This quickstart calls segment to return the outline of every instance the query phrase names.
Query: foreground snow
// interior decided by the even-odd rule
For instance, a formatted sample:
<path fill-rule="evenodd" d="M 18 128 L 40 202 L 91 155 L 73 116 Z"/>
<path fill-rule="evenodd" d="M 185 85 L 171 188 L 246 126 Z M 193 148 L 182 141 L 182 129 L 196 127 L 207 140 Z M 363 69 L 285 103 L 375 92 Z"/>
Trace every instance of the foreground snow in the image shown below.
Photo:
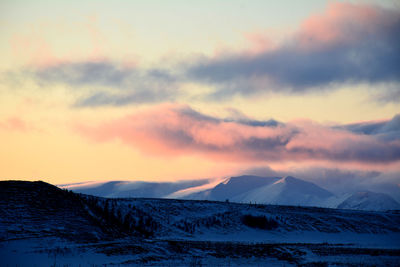
<path fill-rule="evenodd" d="M 147 239 L 142 241 L 127 239 L 116 240 L 109 242 L 102 242 L 83 244 L 78 244 L 60 239 L 50 238 L 16 240 L 0 243 L 0 257 L 2 261 L 2 266 L 154 266 L 283 266 L 316 265 L 320 264 L 346 266 L 398 266 L 399 258 L 399 247 L 387 235 L 345 235 L 337 237 L 330 234 L 321 236 L 310 233 L 305 233 L 300 235 L 276 236 L 269 240 L 263 240 L 263 242 L 248 242 L 242 241 L 252 236 L 199 236 L 199 240 L 169 240 Z M 344 244 L 339 242 L 352 239 L 357 240 L 357 244 L 353 243 Z M 367 240 L 372 238 L 380 241 L 373 244 Z M 221 239 L 234 239 L 234 241 L 221 241 Z M 276 239 L 280 242 L 270 242 Z M 394 238 L 400 238 L 397 234 Z"/>

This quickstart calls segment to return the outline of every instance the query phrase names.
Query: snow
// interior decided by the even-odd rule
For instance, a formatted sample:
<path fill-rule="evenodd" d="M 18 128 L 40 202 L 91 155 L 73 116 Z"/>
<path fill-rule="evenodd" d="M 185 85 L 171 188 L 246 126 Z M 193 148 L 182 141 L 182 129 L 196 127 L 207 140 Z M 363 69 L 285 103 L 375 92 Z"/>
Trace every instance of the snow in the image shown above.
<path fill-rule="evenodd" d="M 203 179 L 205 180 L 182 181 L 174 182 L 156 182 L 134 181 L 118 181 L 98 182 L 78 183 L 80 184 L 62 185 L 58 187 L 71 190 L 75 192 L 104 197 L 167 197 L 167 196 L 183 189 L 195 187 L 208 184 L 209 180 Z"/>
<path fill-rule="evenodd" d="M 399 263 L 400 247 L 400 212 L 365 211 L 270 205 L 243 204 L 213 201 L 198 201 L 167 199 L 122 198 L 112 199 L 72 194 L 43 183 L 27 183 L 10 183 L 9 187 L 0 186 L 0 257 L 4 266 L 99 266 L 110 265 L 133 266 L 137 265 L 152 266 L 282 266 L 311 265 L 321 263 L 332 265 L 365 264 L 393 266 Z M 137 223 L 131 232 L 127 232 L 118 224 L 129 215 L 129 222 L 136 222 L 149 219 L 145 227 L 156 225 L 149 236 L 138 235 L 140 227 Z M 252 228 L 242 221 L 244 214 L 276 221 L 277 225 L 269 229 Z M 299 183 L 291 177 L 270 185 L 286 187 L 288 183 Z M 96 211 L 93 205 L 101 209 L 107 207 L 108 213 Z"/>
<path fill-rule="evenodd" d="M 335 195 L 328 198 L 321 202 L 318 206 L 329 208 L 336 208 L 345 200 L 353 194 L 350 193 L 346 193 L 338 196 Z"/>
<path fill-rule="evenodd" d="M 217 233 L 213 233 L 199 234 L 194 237 L 190 237 L 191 240 L 216 241 L 246 242 L 255 243 L 284 243 L 289 244 L 305 243 L 318 244 L 323 243 L 340 244 L 355 247 L 391 248 L 400 248 L 400 233 L 384 233 L 380 234 L 360 233 L 343 232 L 341 233 L 327 233 L 311 231 L 280 232 L 272 231 L 271 232 L 254 229 L 249 229 L 249 230 L 236 233 L 233 235 Z"/>
<path fill-rule="evenodd" d="M 250 202 L 274 204 L 289 205 L 318 206 L 326 199 L 334 195 L 328 191 L 323 189 L 312 183 L 304 181 L 289 176 L 281 179 L 271 184 L 249 191 L 232 199 L 233 201 L 242 202 Z"/>
<path fill-rule="evenodd" d="M 232 202 L 245 203 L 257 203 L 302 206 L 310 206 L 336 208 L 340 206 L 340 208 L 372 210 L 382 210 L 399 209 L 400 205 L 388 195 L 382 194 L 371 195 L 369 201 L 365 198 L 355 197 L 347 200 L 354 192 L 346 192 L 340 195 L 336 196 L 328 190 L 318 186 L 316 184 L 290 176 L 284 177 L 264 177 L 248 175 L 235 177 L 194 181 L 166 183 L 131 181 L 115 181 L 98 183 L 92 182 L 79 184 L 65 185 L 61 188 L 67 188 L 76 192 L 105 197 L 138 197 L 171 198 L 201 200 L 210 200 L 223 201 L 228 200 Z M 391 190 L 397 194 L 398 186 L 384 186 L 384 191 L 388 192 Z M 382 191 L 383 189 L 377 187 L 376 189 Z"/>
<path fill-rule="evenodd" d="M 211 189 L 215 187 L 217 185 L 221 183 L 227 183 L 228 179 L 218 179 L 214 180 L 209 183 L 203 185 L 186 188 L 172 193 L 164 197 L 167 198 L 173 198 L 171 199 L 178 198 L 183 198 L 187 197 L 192 194 Z"/>
<path fill-rule="evenodd" d="M 263 177 L 247 175 L 243 175 L 245 176 L 232 177 L 218 184 L 213 188 L 199 193 L 186 196 L 185 199 L 200 199 L 224 201 L 227 199 L 231 200 L 232 199 L 239 195 L 260 187 L 271 184 L 279 179 L 278 177 Z"/>
<path fill-rule="evenodd" d="M 369 210 L 377 210 L 375 211 L 384 210 L 393 210 L 400 209 L 400 204 L 388 195 L 383 193 L 365 192 L 357 192 L 346 199 L 340 204 L 336 207 L 343 209 Z"/>
<path fill-rule="evenodd" d="M 57 185 L 59 188 L 72 190 L 77 189 L 83 189 L 87 188 L 96 187 L 100 186 L 110 181 L 102 181 L 104 182 L 98 181 L 88 181 L 86 182 L 82 182 L 69 184 L 65 184 Z"/>
<path fill-rule="evenodd" d="M 57 238 L 31 238 L 33 239 L 14 240 L 0 243 L 0 257 L 2 260 L 1 265 L 6 266 L 80 266 L 100 265 L 110 260 L 107 256 L 101 253 L 97 253 L 88 247 L 76 244 Z"/>
<path fill-rule="evenodd" d="M 165 243 L 151 243 L 155 247 L 155 251 L 150 251 L 140 255 L 127 251 L 121 254 L 107 254 L 99 252 L 99 247 L 112 247 L 116 245 L 121 249 L 129 248 L 129 244 L 124 241 L 117 243 L 87 244 L 81 245 L 54 239 L 29 239 L 25 240 L 10 241 L 6 244 L 0 244 L 0 252 L 1 266 L 16 266 L 23 267 L 27 266 L 31 267 L 52 266 L 68 267 L 77 266 L 163 266 L 260 266 L 260 264 L 271 266 L 296 266 L 290 263 L 273 258 L 243 258 L 239 257 L 227 258 L 223 258 L 215 257 L 205 254 L 200 250 L 198 251 L 192 250 L 190 255 L 172 255 L 167 251 L 165 251 Z M 142 244 L 146 246 L 149 244 Z"/>

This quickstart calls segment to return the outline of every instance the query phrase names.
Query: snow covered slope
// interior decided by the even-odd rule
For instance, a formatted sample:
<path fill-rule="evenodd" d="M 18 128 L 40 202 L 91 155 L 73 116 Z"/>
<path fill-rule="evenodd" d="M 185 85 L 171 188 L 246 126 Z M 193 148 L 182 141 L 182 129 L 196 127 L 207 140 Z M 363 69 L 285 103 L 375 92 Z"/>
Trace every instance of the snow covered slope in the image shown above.
<path fill-rule="evenodd" d="M 262 187 L 254 189 L 241 195 L 239 195 L 232 199 L 234 201 L 247 203 L 252 202 L 268 204 L 290 205 L 313 206 L 322 206 L 320 205 L 334 194 L 312 183 L 308 182 L 289 176 L 287 176 L 271 184 L 266 185 Z"/>
<path fill-rule="evenodd" d="M 209 180 L 204 180 L 172 182 L 155 182 L 133 181 L 120 181 L 98 182 L 92 182 L 67 185 L 61 185 L 60 188 L 68 189 L 78 193 L 88 194 L 103 197 L 151 197 L 162 198 L 181 190 L 206 184 Z"/>
<path fill-rule="evenodd" d="M 387 194 L 370 192 L 360 192 L 356 193 L 349 197 L 336 207 L 342 209 L 368 210 L 384 211 L 385 210 L 400 210 L 400 204 Z"/>
<path fill-rule="evenodd" d="M 223 201 L 232 199 L 239 195 L 240 195 L 249 191 L 272 183 L 280 179 L 277 177 L 264 177 L 248 175 L 242 175 L 244 176 L 233 177 L 229 178 L 222 182 L 216 185 L 214 188 L 206 190 L 193 194 L 185 196 L 185 199 L 208 200 L 212 200 Z"/>

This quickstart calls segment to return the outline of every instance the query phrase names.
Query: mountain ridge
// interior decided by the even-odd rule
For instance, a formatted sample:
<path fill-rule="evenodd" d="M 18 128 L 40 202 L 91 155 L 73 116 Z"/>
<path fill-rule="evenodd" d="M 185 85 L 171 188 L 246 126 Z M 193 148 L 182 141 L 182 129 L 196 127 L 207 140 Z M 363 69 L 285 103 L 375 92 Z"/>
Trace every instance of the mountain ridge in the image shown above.
<path fill-rule="evenodd" d="M 383 193 L 379 193 L 368 191 L 361 192 L 357 192 L 350 196 L 337 206 L 337 208 L 344 209 L 367 210 L 400 210 L 400 205 L 398 202 L 388 195 Z"/>
<path fill-rule="evenodd" d="M 352 192 L 336 195 L 328 190 L 319 186 L 314 183 L 291 176 L 286 176 L 282 177 L 274 176 L 267 177 L 251 175 L 241 175 L 223 179 L 221 182 L 212 182 L 206 180 L 183 182 L 170 183 L 113 181 L 107 183 L 90 185 L 85 188 L 79 185 L 72 187 L 65 187 L 71 189 L 75 192 L 90 194 L 105 197 L 140 197 L 171 198 L 201 200 L 229 201 L 243 203 L 251 203 L 305 206 L 311 206 L 335 208 L 353 208 L 350 206 L 346 206 L 342 203 L 354 193 Z M 397 206 L 390 200 L 386 200 L 379 206 L 379 210 L 390 210 Z M 365 210 L 374 210 L 378 209 L 371 204 L 359 206 Z M 389 194 L 385 197 L 381 195 L 381 198 L 391 198 Z M 103 188 L 109 188 L 104 191 Z"/>

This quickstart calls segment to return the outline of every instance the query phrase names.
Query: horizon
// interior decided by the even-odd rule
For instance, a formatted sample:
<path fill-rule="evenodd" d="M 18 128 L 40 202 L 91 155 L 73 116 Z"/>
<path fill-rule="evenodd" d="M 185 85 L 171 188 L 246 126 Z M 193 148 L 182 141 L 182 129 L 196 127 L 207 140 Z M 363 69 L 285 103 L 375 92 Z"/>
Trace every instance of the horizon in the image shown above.
<path fill-rule="evenodd" d="M 313 182 L 321 186 L 331 185 L 340 188 L 362 186 L 372 188 L 389 184 L 400 186 L 400 5 L 392 0 L 283 2 L 247 1 L 236 0 L 231 2 L 205 1 L 190 4 L 183 1 L 106 1 L 60 2 L 7 0 L 0 4 L 1 15 L 0 52 L 3 60 L 0 64 L 0 180 L 42 180 L 55 185 L 108 181 L 174 182 L 206 179 L 210 181 L 246 174 L 264 176 L 291 176 Z"/>

